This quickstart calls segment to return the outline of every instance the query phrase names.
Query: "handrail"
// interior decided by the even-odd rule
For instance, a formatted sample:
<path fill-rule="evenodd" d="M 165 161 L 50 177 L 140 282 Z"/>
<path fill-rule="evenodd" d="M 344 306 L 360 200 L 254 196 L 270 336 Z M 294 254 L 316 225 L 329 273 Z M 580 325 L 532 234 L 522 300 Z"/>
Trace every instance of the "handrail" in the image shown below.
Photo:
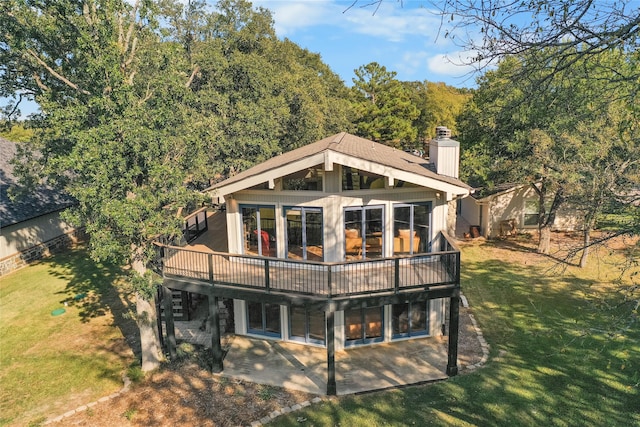
<path fill-rule="evenodd" d="M 454 249 L 413 255 L 406 255 L 375 259 L 334 262 L 325 262 L 298 260 L 210 251 L 204 251 L 174 246 L 158 244 L 161 252 L 162 262 L 161 271 L 164 277 L 193 280 L 210 284 L 214 286 L 221 285 L 258 289 L 266 293 L 285 292 L 326 297 L 347 296 L 388 292 L 397 293 L 406 290 L 442 285 L 450 285 L 459 286 L 460 253 L 447 236 L 441 232 L 435 242 L 442 249 Z"/>

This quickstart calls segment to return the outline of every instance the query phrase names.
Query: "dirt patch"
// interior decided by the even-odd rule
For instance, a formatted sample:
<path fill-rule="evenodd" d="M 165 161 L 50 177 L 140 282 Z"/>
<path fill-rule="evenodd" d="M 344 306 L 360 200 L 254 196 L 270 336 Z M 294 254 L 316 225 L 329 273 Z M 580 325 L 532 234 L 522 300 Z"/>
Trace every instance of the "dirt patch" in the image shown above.
<path fill-rule="evenodd" d="M 131 386 L 131 389 L 108 401 L 102 402 L 51 425 L 56 426 L 90 426 L 94 427 L 107 426 L 111 427 L 124 425 L 139 426 L 228 426 L 247 425 L 268 415 L 274 411 L 313 399 L 314 395 L 256 384 L 216 377 L 197 363 L 190 362 L 164 368 L 152 374 L 142 383 Z"/>

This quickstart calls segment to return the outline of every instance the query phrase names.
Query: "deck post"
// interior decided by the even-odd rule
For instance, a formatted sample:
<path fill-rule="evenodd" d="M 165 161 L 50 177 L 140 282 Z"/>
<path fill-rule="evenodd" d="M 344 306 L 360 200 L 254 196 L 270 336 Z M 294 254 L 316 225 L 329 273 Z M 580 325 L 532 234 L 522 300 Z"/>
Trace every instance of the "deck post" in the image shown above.
<path fill-rule="evenodd" d="M 166 327 L 166 331 L 167 337 L 166 342 L 170 358 L 173 360 L 177 357 L 176 346 L 176 341 L 174 320 L 173 313 L 173 303 L 172 290 L 165 286 L 162 286 L 163 294 L 163 301 L 164 315 Z"/>
<path fill-rule="evenodd" d="M 327 395 L 333 396 L 337 394 L 336 376 L 335 359 L 335 334 L 334 329 L 335 325 L 333 308 L 326 312 L 327 340 L 326 346 L 327 350 Z"/>
<path fill-rule="evenodd" d="M 214 278 L 214 269 L 213 254 L 208 254 L 208 268 L 209 278 L 209 282 L 213 284 Z"/>
<path fill-rule="evenodd" d="M 212 372 L 218 373 L 223 371 L 223 353 L 221 344 L 220 327 L 219 304 L 219 297 L 208 294 L 210 323 L 212 336 Z"/>
<path fill-rule="evenodd" d="M 394 292 L 395 294 L 399 294 L 400 283 L 399 272 L 399 258 L 395 258 L 394 261 Z"/>
<path fill-rule="evenodd" d="M 458 374 L 457 359 L 458 346 L 459 324 L 459 314 L 460 294 L 460 290 L 456 289 L 450 299 L 449 316 L 449 327 L 448 350 L 448 362 L 446 372 L 447 376 L 454 376 Z"/>

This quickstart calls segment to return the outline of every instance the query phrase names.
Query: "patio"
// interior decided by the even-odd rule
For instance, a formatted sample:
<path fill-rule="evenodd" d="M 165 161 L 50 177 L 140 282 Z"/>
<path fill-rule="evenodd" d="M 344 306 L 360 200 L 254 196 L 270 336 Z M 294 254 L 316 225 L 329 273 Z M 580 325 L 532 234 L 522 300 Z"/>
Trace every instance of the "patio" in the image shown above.
<path fill-rule="evenodd" d="M 374 352 L 369 348 L 353 348 L 335 352 L 337 395 L 345 395 L 446 379 L 447 350 L 446 337 L 409 340 L 390 344 L 378 344 Z M 327 356 L 325 348 L 304 345 L 288 342 L 274 341 L 234 335 L 225 335 L 222 340 L 224 352 L 224 371 L 218 375 L 236 380 L 241 380 L 307 392 L 320 395 L 325 395 L 327 379 Z M 200 322 L 176 322 L 176 339 L 211 347 L 211 334 L 198 329 Z"/>

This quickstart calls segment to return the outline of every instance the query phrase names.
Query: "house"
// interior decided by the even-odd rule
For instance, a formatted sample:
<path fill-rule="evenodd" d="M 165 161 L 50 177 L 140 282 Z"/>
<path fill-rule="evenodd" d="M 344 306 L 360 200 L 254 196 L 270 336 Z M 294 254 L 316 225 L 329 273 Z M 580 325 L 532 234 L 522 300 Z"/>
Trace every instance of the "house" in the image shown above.
<path fill-rule="evenodd" d="M 23 196 L 15 198 L 10 198 L 10 188 L 17 188 L 18 183 L 11 162 L 16 154 L 17 148 L 15 143 L 0 137 L 0 277 L 26 265 L 30 262 L 41 258 L 50 252 L 68 246 L 79 238 L 83 232 L 60 219 L 60 212 L 73 204 L 74 200 L 68 196 L 47 186 L 39 186 Z"/>
<path fill-rule="evenodd" d="M 503 237 L 522 232 L 538 230 L 538 220 L 539 196 L 533 187 L 528 184 L 504 184 L 491 189 L 479 189 L 473 192 L 472 196 L 458 201 L 458 225 L 465 224 L 471 227 L 472 233 L 477 233 L 487 238 Z M 553 231 L 575 231 L 581 229 L 582 220 L 579 212 L 569 206 L 565 205 L 559 209 L 552 227 Z"/>
<path fill-rule="evenodd" d="M 470 188 L 458 179 L 459 144 L 450 138 L 449 129 L 438 127 L 438 137 L 430 142 L 430 160 L 345 133 L 338 134 L 278 156 L 216 184 L 205 190 L 216 202 L 226 204 L 226 236 L 216 236 L 226 240 L 227 252 L 200 251 L 189 247 L 161 246 L 165 313 L 171 313 L 171 291 L 194 292 L 208 296 L 213 335 L 212 342 L 215 372 L 223 370 L 219 323 L 219 299 L 233 299 L 234 333 L 327 348 L 327 394 L 336 394 L 334 351 L 345 349 L 387 343 L 448 333 L 447 375 L 457 374 L 457 345 L 460 278 L 460 253 L 446 233 L 450 201 L 469 195 Z M 166 325 L 170 353 L 175 340 L 173 322 L 169 314 Z"/>

